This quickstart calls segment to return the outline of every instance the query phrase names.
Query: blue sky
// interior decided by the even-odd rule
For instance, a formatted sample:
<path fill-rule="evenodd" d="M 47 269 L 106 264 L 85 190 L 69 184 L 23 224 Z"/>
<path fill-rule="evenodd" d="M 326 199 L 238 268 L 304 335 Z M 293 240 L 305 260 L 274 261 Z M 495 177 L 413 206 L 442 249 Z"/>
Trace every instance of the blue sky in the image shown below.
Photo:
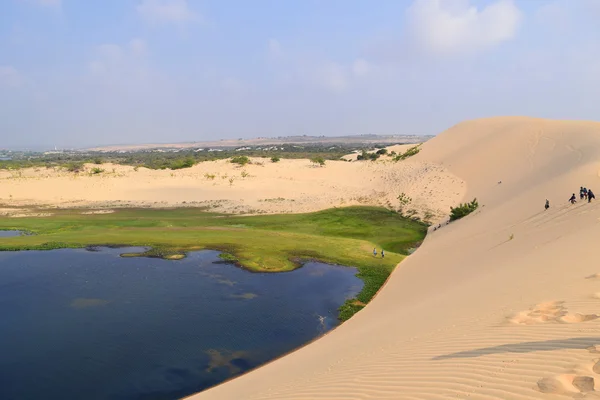
<path fill-rule="evenodd" d="M 181 141 L 259 136 L 377 134 L 436 134 L 462 120 L 495 115 L 527 115 L 552 118 L 599 120 L 600 78 L 600 0 L 304 0 L 300 1 L 260 0 L 0 0 L 0 147 L 35 145 L 83 146 L 101 144 Z"/>

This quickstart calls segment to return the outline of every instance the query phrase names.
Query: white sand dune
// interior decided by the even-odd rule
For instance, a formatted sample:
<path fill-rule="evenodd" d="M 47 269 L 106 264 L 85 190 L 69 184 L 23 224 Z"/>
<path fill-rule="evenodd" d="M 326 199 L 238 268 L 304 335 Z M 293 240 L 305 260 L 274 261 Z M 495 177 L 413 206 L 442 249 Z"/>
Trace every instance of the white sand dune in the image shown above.
<path fill-rule="evenodd" d="M 399 266 L 378 296 L 361 312 L 333 332 L 303 348 L 243 376 L 192 397 L 196 399 L 457 399 L 535 399 L 600 398 L 600 265 L 598 255 L 600 205 L 596 202 L 568 204 L 567 199 L 583 185 L 600 192 L 600 123 L 543 120 L 517 117 L 476 120 L 459 124 L 423 145 L 422 151 L 412 162 L 444 167 L 467 183 L 466 201 L 476 197 L 483 206 L 475 214 L 430 233 L 422 247 Z M 452 196 L 456 191 L 450 179 L 436 185 L 436 196 Z M 551 209 L 544 211 L 544 199 L 550 199 Z"/>
<path fill-rule="evenodd" d="M 24 211 L 25 206 L 116 208 L 126 206 L 163 207 L 186 206 L 203 206 L 215 211 L 242 213 L 268 213 L 309 212 L 333 207 L 353 205 L 377 205 L 395 208 L 399 205 L 397 198 L 401 192 L 413 198 L 410 208 L 422 216 L 430 215 L 429 219 L 434 220 L 445 214 L 464 194 L 466 185 L 443 167 L 429 162 L 408 160 L 398 163 L 389 160 L 356 162 L 328 161 L 324 167 L 315 166 L 310 161 L 284 159 L 274 164 L 268 159 L 256 158 L 251 165 L 240 167 L 226 160 L 203 162 L 191 168 L 174 171 L 168 170 L 154 170 L 107 164 L 101 166 L 87 165 L 87 171 L 98 166 L 106 171 L 96 175 L 85 173 L 76 174 L 62 170 L 41 168 L 18 171 L 0 171 L 0 203 L 5 205 L 0 211 L 0 215 L 38 215 L 31 208 Z M 450 193 L 445 193 L 438 189 L 445 186 L 456 188 Z M 20 206 L 19 210 L 5 206 Z"/>

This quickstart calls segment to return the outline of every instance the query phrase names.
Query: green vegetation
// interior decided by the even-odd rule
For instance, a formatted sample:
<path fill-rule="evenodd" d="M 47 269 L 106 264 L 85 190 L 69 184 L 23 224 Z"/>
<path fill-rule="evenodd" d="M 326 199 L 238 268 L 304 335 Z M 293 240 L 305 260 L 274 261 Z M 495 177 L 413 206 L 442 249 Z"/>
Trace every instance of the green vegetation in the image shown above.
<path fill-rule="evenodd" d="M 376 150 L 376 154 L 380 155 L 384 155 L 387 154 L 387 149 L 383 148 L 384 149 L 379 149 L 377 152 Z"/>
<path fill-rule="evenodd" d="M 246 164 L 250 163 L 250 159 L 246 156 L 236 156 L 231 158 L 230 162 L 241 166 L 245 166 Z"/>
<path fill-rule="evenodd" d="M 362 150 L 362 153 L 357 156 L 357 160 L 361 161 L 362 160 L 369 160 L 373 161 L 377 160 L 380 156 L 381 155 L 376 152 L 370 153 L 366 150 Z"/>
<path fill-rule="evenodd" d="M 369 302 L 397 264 L 424 239 L 427 225 L 404 218 L 399 214 L 383 208 L 367 207 L 348 207 L 331 209 L 315 213 L 254 216 L 236 216 L 202 212 L 193 208 L 171 209 L 120 209 L 111 214 L 83 215 L 81 210 L 53 210 L 55 216 L 43 218 L 0 218 L 0 229 L 15 229 L 33 233 L 33 235 L 3 238 L 0 244 L 0 250 L 51 249 L 111 245 L 142 246 L 151 249 L 143 255 L 171 259 L 181 258 L 189 251 L 205 249 L 219 250 L 225 253 L 221 258 L 253 271 L 275 272 L 292 270 L 312 259 L 325 262 L 356 267 L 360 278 L 364 281 L 364 287 L 355 299 L 348 300 L 340 310 L 340 319 L 347 319 Z M 372 247 L 383 248 L 387 253 L 384 259 L 372 256 Z M 138 256 L 141 254 L 129 254 L 125 256 Z"/>
<path fill-rule="evenodd" d="M 451 207 L 450 222 L 464 217 L 473 212 L 477 209 L 479 205 L 476 198 L 469 203 L 462 203 L 458 205 L 460 206 L 455 207 Z"/>
<path fill-rule="evenodd" d="M 400 204 L 400 208 L 399 210 L 402 215 L 404 212 L 405 207 L 406 207 L 412 202 L 412 198 L 408 196 L 403 192 L 396 198 L 398 199 Z"/>
<path fill-rule="evenodd" d="M 312 158 L 311 157 L 310 161 L 315 164 L 318 164 L 319 166 L 323 166 L 325 165 L 325 161 L 323 157 L 319 156 L 316 157 Z"/>
<path fill-rule="evenodd" d="M 78 173 L 84 170 L 84 163 L 80 162 L 71 162 L 64 165 L 63 166 L 67 171 L 71 172 Z"/>
<path fill-rule="evenodd" d="M 97 167 L 93 167 L 95 168 L 92 168 L 90 173 L 93 174 L 99 174 L 105 172 L 105 170 Z"/>
<path fill-rule="evenodd" d="M 403 153 L 401 153 L 394 157 L 394 161 L 400 161 L 415 155 L 419 153 L 420 151 L 420 146 L 422 145 L 418 145 L 412 147 L 408 149 Z"/>
<path fill-rule="evenodd" d="M 274 157 L 271 157 L 271 162 L 276 163 L 280 161 L 280 157 L 276 156 L 272 156 Z"/>

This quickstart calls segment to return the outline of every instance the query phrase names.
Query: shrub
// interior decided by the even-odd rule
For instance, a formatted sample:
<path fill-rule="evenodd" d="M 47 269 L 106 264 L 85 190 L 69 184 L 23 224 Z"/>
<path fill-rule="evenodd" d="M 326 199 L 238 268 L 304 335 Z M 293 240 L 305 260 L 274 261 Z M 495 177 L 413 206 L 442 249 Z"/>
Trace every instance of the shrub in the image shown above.
<path fill-rule="evenodd" d="M 398 154 L 394 159 L 394 161 L 399 161 L 415 155 L 419 153 L 420 151 L 420 145 L 419 145 L 408 148 L 406 152 Z"/>
<path fill-rule="evenodd" d="M 177 159 L 171 162 L 169 166 L 167 167 L 171 169 L 171 170 L 175 170 L 180 169 L 189 168 L 195 165 L 196 161 L 191 157 L 187 157 L 183 159 Z"/>
<path fill-rule="evenodd" d="M 246 156 L 236 156 L 231 158 L 230 162 L 241 166 L 245 166 L 246 164 L 250 163 L 250 159 Z"/>
<path fill-rule="evenodd" d="M 318 156 L 311 159 L 310 160 L 312 163 L 317 164 L 321 166 L 323 166 L 325 165 L 325 161 L 323 157 L 319 156 Z"/>
<path fill-rule="evenodd" d="M 477 209 L 479 205 L 475 197 L 472 202 L 468 203 L 462 203 L 458 205 L 460 206 L 455 207 L 451 207 L 450 222 L 464 217 L 471 213 Z"/>
<path fill-rule="evenodd" d="M 72 172 L 77 173 L 83 171 L 84 167 L 84 164 L 81 162 L 72 162 L 65 165 L 64 166 L 68 172 Z"/>
<path fill-rule="evenodd" d="M 363 150 L 362 153 L 357 156 L 357 160 L 369 160 L 373 161 L 377 160 L 380 156 L 380 154 L 376 152 L 377 153 L 369 153 L 365 150 Z"/>
<path fill-rule="evenodd" d="M 105 170 L 97 167 L 93 168 L 92 167 L 91 174 L 99 174 L 105 172 Z"/>
<path fill-rule="evenodd" d="M 379 155 L 383 155 L 387 154 L 387 149 L 384 148 L 379 150 L 375 153 Z"/>
<path fill-rule="evenodd" d="M 244 178 L 248 177 L 250 174 L 246 171 L 242 171 L 241 173 L 241 177 Z"/>
<path fill-rule="evenodd" d="M 271 158 L 271 162 L 275 163 L 280 161 L 280 158 L 278 156 L 274 156 L 272 157 Z"/>
<path fill-rule="evenodd" d="M 205 173 L 204 177 L 208 180 L 213 180 L 215 179 L 215 175 L 213 174 Z"/>
<path fill-rule="evenodd" d="M 405 207 L 409 205 L 412 201 L 412 199 L 403 192 L 396 198 L 399 200 L 400 204 L 400 212 L 402 213 Z"/>
<path fill-rule="evenodd" d="M 103 164 L 103 160 L 99 158 L 95 158 L 93 161 L 94 164 L 99 165 Z"/>

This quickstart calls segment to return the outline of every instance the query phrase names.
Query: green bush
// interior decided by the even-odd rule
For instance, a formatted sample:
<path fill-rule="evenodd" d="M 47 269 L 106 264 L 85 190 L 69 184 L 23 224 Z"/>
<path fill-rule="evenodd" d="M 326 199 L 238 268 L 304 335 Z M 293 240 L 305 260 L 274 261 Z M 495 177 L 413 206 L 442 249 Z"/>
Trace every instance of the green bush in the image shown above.
<path fill-rule="evenodd" d="M 415 155 L 419 153 L 420 151 L 420 145 L 418 145 L 407 149 L 407 151 L 406 152 L 398 154 L 394 159 L 394 161 L 399 161 Z"/>
<path fill-rule="evenodd" d="M 278 156 L 274 156 L 272 157 L 271 158 L 271 162 L 275 163 L 280 161 L 280 158 Z"/>
<path fill-rule="evenodd" d="M 105 172 L 105 170 L 97 167 L 93 168 L 92 167 L 91 174 L 99 174 Z"/>
<path fill-rule="evenodd" d="M 93 161 L 94 164 L 99 165 L 103 164 L 103 160 L 99 158 L 95 158 Z"/>
<path fill-rule="evenodd" d="M 455 207 L 451 207 L 450 222 L 464 217 L 473 212 L 477 209 L 479 205 L 475 197 L 472 202 L 468 203 L 462 203 L 458 205 L 460 206 Z"/>
<path fill-rule="evenodd" d="M 365 150 L 362 150 L 362 153 L 357 156 L 357 160 L 369 160 L 373 161 L 377 160 L 380 156 L 380 154 L 378 152 L 374 153 L 370 153 Z"/>
<path fill-rule="evenodd" d="M 189 168 L 195 165 L 196 161 L 191 157 L 185 157 L 187 158 L 173 160 L 167 168 L 174 170 L 180 169 Z"/>
<path fill-rule="evenodd" d="M 379 150 L 375 153 L 379 155 L 383 155 L 387 154 L 387 149 L 384 148 Z"/>
<path fill-rule="evenodd" d="M 321 166 L 323 166 L 325 165 L 325 161 L 323 157 L 319 156 L 318 156 L 311 159 L 310 160 L 312 163 L 317 164 Z"/>
<path fill-rule="evenodd" d="M 230 162 L 241 166 L 245 166 L 246 164 L 250 163 L 250 159 L 246 156 L 236 156 L 231 158 Z"/>
<path fill-rule="evenodd" d="M 67 171 L 77 173 L 83 171 L 84 167 L 84 163 L 80 162 L 70 162 L 72 163 L 65 164 L 64 167 Z"/>

